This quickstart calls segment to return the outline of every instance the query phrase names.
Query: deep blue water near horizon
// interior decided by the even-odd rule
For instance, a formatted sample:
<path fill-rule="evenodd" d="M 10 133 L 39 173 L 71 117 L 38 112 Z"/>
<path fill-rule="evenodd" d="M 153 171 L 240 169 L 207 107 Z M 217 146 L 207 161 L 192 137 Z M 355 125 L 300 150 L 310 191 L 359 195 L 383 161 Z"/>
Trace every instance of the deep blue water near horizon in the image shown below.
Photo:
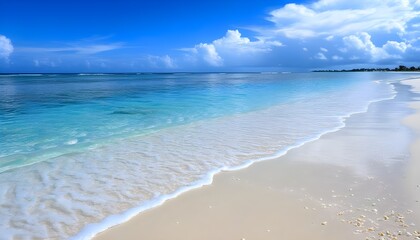
<path fill-rule="evenodd" d="M 253 160 L 270 157 L 287 148 L 342 125 L 343 118 L 355 112 L 365 111 L 370 102 L 393 97 L 393 90 L 388 81 L 407 78 L 407 74 L 373 73 L 306 73 L 278 74 L 242 73 L 207 73 L 203 74 L 176 73 L 172 74 L 62 74 L 0 75 L 0 202 L 2 215 L 0 229 L 7 237 L 67 238 L 77 233 L 88 223 L 99 222 L 106 217 L 125 211 L 130 207 L 137 207 L 205 179 L 209 173 L 225 167 L 236 167 Z"/>

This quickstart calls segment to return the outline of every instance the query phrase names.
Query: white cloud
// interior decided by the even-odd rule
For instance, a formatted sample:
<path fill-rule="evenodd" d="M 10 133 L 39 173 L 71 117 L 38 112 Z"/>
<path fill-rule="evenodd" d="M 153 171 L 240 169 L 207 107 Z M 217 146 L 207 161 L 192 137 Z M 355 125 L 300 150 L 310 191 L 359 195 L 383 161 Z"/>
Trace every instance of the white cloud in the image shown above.
<path fill-rule="evenodd" d="M 147 58 L 148 65 L 154 68 L 168 68 L 170 69 L 175 68 L 177 67 L 174 61 L 169 55 L 160 56 L 149 55 Z"/>
<path fill-rule="evenodd" d="M 166 55 L 161 58 L 162 60 L 162 61 L 167 68 L 175 68 L 176 66 L 176 65 L 171 57 L 167 55 Z"/>
<path fill-rule="evenodd" d="M 257 41 L 252 41 L 246 37 L 242 37 L 240 32 L 237 30 L 228 30 L 225 36 L 212 42 L 214 43 L 212 44 L 219 50 L 223 49 L 227 50 L 231 50 L 238 51 L 242 53 L 265 52 L 271 51 L 273 46 L 278 47 L 283 45 L 277 41 L 270 41 L 266 39 L 260 37 Z"/>
<path fill-rule="evenodd" d="M 187 48 L 181 49 L 193 54 L 193 58 L 197 63 L 197 59 L 202 60 L 206 63 L 212 66 L 220 66 L 224 65 L 226 59 L 231 59 L 244 57 L 249 57 L 256 54 L 266 53 L 272 51 L 273 47 L 279 47 L 283 45 L 280 42 L 271 40 L 269 38 L 259 37 L 255 38 L 258 40 L 253 41 L 246 37 L 242 37 L 241 33 L 237 30 L 228 30 L 225 35 L 221 38 L 215 40 L 211 43 L 201 43 L 194 46 L 194 48 Z"/>
<path fill-rule="evenodd" d="M 121 48 L 122 46 L 123 45 L 119 43 L 115 43 L 113 44 L 103 44 L 77 47 L 73 47 L 73 49 L 72 50 L 78 53 L 83 54 L 95 54 L 97 53 L 109 51 Z"/>
<path fill-rule="evenodd" d="M 398 54 L 405 53 L 407 49 L 411 47 L 411 45 L 404 42 L 388 41 L 387 42 L 387 43 L 383 45 L 383 49 L 387 51 L 389 53 L 394 54 L 392 53 Z"/>
<path fill-rule="evenodd" d="M 412 46 L 404 42 L 388 41 L 382 46 L 380 47 L 377 46 L 372 42 L 371 37 L 368 33 L 365 32 L 357 34 L 344 37 L 343 40 L 348 49 L 358 51 L 368 58 L 372 61 L 376 61 L 388 59 L 398 59 L 402 58 L 402 54 L 403 54 Z"/>
<path fill-rule="evenodd" d="M 371 1 L 361 0 L 344 1 L 342 0 L 317 0 L 319 1 L 313 3 L 311 6 L 313 9 L 324 10 L 333 8 L 334 9 L 338 9 L 361 8 L 367 8 L 376 6 L 381 5 L 385 5 L 391 7 L 401 6 L 406 7 L 410 6 L 411 4 L 415 4 L 413 0 L 369 0 Z"/>
<path fill-rule="evenodd" d="M 74 46 L 54 47 L 21 47 L 17 49 L 17 50 L 21 52 L 34 53 L 74 53 L 78 54 L 87 55 L 99 53 L 114 50 L 122 47 L 124 46 L 120 43 L 114 43 L 110 44 L 98 44 Z"/>
<path fill-rule="evenodd" d="M 323 52 L 327 52 L 329 51 L 325 48 L 322 47 L 319 49 Z"/>
<path fill-rule="evenodd" d="M 322 60 L 327 60 L 327 58 L 324 54 L 324 53 L 319 52 L 318 54 L 314 56 L 315 59 Z"/>
<path fill-rule="evenodd" d="M 402 0 L 355 0 L 351 1 L 345 0 L 321 0 L 309 5 L 291 3 L 271 12 L 267 19 L 276 25 L 269 30 L 259 29 L 263 34 L 274 35 L 282 35 L 291 38 L 299 38 L 301 39 L 322 36 L 329 38 L 336 36 L 343 36 L 361 32 L 380 31 L 405 33 L 407 28 L 407 23 L 411 20 L 419 16 L 419 12 L 415 10 L 415 5 L 414 1 Z"/>
<path fill-rule="evenodd" d="M 200 58 L 201 58 L 207 63 L 212 66 L 219 66 L 223 65 L 223 60 L 219 55 L 216 50 L 215 46 L 213 44 L 201 43 L 197 45 L 192 49 L 191 48 L 191 52 Z"/>
<path fill-rule="evenodd" d="M 363 33 L 359 33 L 361 34 L 347 36 L 343 38 L 344 43 L 349 47 L 352 48 L 360 50 L 369 51 L 373 51 L 373 50 L 375 47 L 371 40 L 371 36 L 368 33 L 364 32 Z"/>
<path fill-rule="evenodd" d="M 0 60 L 1 58 L 3 59 L 7 61 L 8 61 L 10 55 L 13 53 L 14 49 L 14 48 L 10 39 L 3 35 L 0 35 Z"/>
<path fill-rule="evenodd" d="M 381 48 L 376 47 L 371 40 L 371 36 L 368 33 L 364 32 L 359 34 L 347 36 L 343 38 L 344 44 L 350 49 L 358 51 L 372 60 L 375 61 L 387 58 L 388 54 Z"/>

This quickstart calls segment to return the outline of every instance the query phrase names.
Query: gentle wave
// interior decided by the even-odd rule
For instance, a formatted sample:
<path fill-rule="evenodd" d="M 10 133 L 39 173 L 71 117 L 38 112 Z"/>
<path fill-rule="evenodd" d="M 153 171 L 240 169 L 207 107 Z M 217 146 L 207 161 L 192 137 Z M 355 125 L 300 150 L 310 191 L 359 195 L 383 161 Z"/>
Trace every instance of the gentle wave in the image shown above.
<path fill-rule="evenodd" d="M 341 124 L 335 128 L 325 131 L 296 144 L 279 151 L 273 155 L 257 159 L 251 159 L 246 161 L 240 165 L 236 166 L 225 166 L 207 173 L 205 177 L 198 181 L 194 182 L 190 185 L 181 187 L 173 193 L 163 195 L 151 200 L 145 202 L 138 206 L 129 209 L 119 214 L 109 216 L 100 222 L 89 224 L 82 229 L 79 233 L 69 239 L 78 240 L 92 239 L 97 234 L 110 228 L 128 221 L 140 213 L 152 208 L 154 208 L 163 204 L 168 200 L 175 198 L 184 193 L 207 185 L 211 185 L 215 176 L 219 173 L 230 171 L 236 171 L 247 168 L 256 163 L 264 161 L 277 159 L 287 154 L 290 150 L 298 148 L 308 143 L 318 140 L 324 135 L 338 131 L 346 126 L 345 121 L 353 115 L 367 112 L 370 104 L 383 101 L 394 99 L 396 95 L 393 87 L 394 95 L 388 98 L 384 98 L 370 101 L 364 110 L 351 113 L 340 117 Z"/>

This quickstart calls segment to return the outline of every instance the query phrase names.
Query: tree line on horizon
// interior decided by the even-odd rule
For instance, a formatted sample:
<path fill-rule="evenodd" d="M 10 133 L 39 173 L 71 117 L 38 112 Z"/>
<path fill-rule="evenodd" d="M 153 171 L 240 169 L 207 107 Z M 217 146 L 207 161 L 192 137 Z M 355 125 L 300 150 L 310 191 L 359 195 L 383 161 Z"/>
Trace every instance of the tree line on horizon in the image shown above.
<path fill-rule="evenodd" d="M 393 68 L 360 68 L 348 70 L 343 69 L 341 70 L 316 70 L 312 72 L 420 72 L 420 66 L 416 68 L 417 67 L 411 66 L 413 67 L 407 67 L 403 65 L 401 65 L 397 67 L 392 69 Z"/>

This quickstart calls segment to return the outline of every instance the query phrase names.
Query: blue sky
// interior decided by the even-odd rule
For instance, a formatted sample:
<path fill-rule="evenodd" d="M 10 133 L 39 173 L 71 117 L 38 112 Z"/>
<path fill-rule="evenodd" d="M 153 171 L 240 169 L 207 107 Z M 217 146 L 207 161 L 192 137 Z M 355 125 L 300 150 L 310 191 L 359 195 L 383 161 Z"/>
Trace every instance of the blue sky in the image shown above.
<path fill-rule="evenodd" d="M 121 0 L 117 2 L 109 1 L 29 1 L 0 1 L 0 72 L 129 72 L 150 71 L 154 72 L 193 71 L 303 71 L 322 68 L 335 69 L 358 67 L 394 66 L 400 64 L 420 66 L 420 0 L 367 0 L 261 1 L 236 1 L 221 0 L 207 1 L 135 1 Z"/>

